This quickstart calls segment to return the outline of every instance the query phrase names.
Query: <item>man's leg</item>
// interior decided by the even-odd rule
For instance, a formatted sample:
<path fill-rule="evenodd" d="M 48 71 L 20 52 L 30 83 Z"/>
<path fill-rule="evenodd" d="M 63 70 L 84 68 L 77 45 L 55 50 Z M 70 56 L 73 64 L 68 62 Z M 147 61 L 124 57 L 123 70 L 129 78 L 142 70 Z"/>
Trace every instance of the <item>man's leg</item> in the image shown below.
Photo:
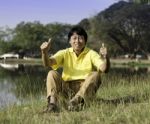
<path fill-rule="evenodd" d="M 90 73 L 86 79 L 84 80 L 86 81 L 83 81 L 79 90 L 74 97 L 70 100 L 68 109 L 71 109 L 69 110 L 76 108 L 76 107 L 78 104 L 82 105 L 84 104 L 84 100 L 85 98 L 92 99 L 94 97 L 95 97 L 96 92 L 98 89 L 101 83 L 101 79 L 100 74 L 99 72 L 94 72 Z"/>
<path fill-rule="evenodd" d="M 79 90 L 75 96 L 81 96 L 83 98 L 93 98 L 95 95 L 101 83 L 101 77 L 99 72 L 91 72 L 82 84 Z"/>
<path fill-rule="evenodd" d="M 63 79 L 62 81 L 61 75 L 56 71 L 53 70 L 49 71 L 49 72 L 47 76 L 47 80 L 46 84 L 47 90 L 47 98 L 48 104 L 46 112 L 47 110 L 47 112 L 54 111 L 55 111 L 55 110 L 57 106 L 57 101 L 59 92 L 63 91 L 62 90 L 62 85 Z"/>

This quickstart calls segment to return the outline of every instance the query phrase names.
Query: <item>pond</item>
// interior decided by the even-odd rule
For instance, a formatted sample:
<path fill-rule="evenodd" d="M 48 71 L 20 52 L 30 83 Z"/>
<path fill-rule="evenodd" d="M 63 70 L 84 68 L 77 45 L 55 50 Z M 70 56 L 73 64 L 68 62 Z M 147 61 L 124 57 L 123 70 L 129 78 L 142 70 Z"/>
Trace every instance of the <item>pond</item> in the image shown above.
<path fill-rule="evenodd" d="M 34 99 L 45 99 L 46 97 L 46 77 L 49 70 L 49 68 L 45 68 L 41 65 L 17 64 L 4 64 L 0 63 L 0 108 L 4 108 L 10 105 L 17 104 L 21 104 L 32 101 L 31 100 L 31 97 L 34 97 Z M 137 67 L 119 66 L 120 67 L 114 66 L 116 67 L 112 67 L 106 77 L 107 78 L 109 77 L 110 81 L 113 77 L 120 75 L 123 78 L 132 79 L 132 77 L 136 75 L 139 78 L 143 78 L 143 74 L 144 76 L 144 78 L 148 76 L 150 72 L 150 67 Z"/>
<path fill-rule="evenodd" d="M 43 95 L 45 95 L 45 81 L 48 70 L 48 69 L 40 65 L 27 65 L 19 64 L 21 65 L 15 64 L 4 64 L 0 63 L 0 108 L 5 107 L 6 107 L 11 104 L 21 104 L 30 100 L 29 97 L 34 95 L 36 99 L 42 98 Z"/>

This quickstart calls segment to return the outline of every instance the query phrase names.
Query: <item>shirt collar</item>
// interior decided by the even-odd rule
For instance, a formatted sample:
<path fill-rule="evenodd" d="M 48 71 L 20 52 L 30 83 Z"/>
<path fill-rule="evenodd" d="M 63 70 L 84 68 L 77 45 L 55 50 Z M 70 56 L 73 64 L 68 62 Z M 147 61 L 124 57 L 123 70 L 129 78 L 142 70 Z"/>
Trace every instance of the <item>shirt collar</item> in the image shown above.
<path fill-rule="evenodd" d="M 87 53 L 89 50 L 88 46 L 87 48 L 86 46 L 82 52 L 82 54 L 85 53 Z M 72 47 L 70 47 L 69 50 L 69 52 L 74 52 Z"/>

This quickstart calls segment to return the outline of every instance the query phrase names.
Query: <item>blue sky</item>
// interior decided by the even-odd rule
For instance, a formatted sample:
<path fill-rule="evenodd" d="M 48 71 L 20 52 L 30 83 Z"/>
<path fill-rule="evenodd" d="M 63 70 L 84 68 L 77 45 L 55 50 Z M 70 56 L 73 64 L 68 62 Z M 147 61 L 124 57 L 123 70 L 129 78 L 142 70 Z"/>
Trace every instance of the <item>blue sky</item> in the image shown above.
<path fill-rule="evenodd" d="M 107 8 L 111 5 L 116 2 L 119 2 L 116 0 L 1 0 L 0 3 L 0 27 L 3 27 L 8 26 L 12 28 L 16 26 L 19 23 L 23 21 L 28 22 L 38 21 L 42 23 L 43 24 L 58 22 L 62 23 L 75 24 L 76 24 L 83 19 L 91 17 L 95 15 L 99 12 Z"/>

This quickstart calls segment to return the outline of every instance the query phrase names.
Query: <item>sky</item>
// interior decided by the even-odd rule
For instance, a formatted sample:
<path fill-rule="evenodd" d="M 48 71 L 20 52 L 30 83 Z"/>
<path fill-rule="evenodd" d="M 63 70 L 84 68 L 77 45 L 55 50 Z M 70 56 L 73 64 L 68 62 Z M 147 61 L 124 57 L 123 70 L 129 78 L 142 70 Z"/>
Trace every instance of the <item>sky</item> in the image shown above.
<path fill-rule="evenodd" d="M 119 2 L 116 0 L 1 0 L 0 3 L 0 27 L 4 27 L 7 26 L 11 28 L 13 28 L 18 24 L 23 21 L 26 22 L 31 22 L 38 21 L 43 24 L 53 23 L 57 22 L 59 23 L 76 24 L 85 18 L 89 18 L 104 10 L 114 3 Z"/>

